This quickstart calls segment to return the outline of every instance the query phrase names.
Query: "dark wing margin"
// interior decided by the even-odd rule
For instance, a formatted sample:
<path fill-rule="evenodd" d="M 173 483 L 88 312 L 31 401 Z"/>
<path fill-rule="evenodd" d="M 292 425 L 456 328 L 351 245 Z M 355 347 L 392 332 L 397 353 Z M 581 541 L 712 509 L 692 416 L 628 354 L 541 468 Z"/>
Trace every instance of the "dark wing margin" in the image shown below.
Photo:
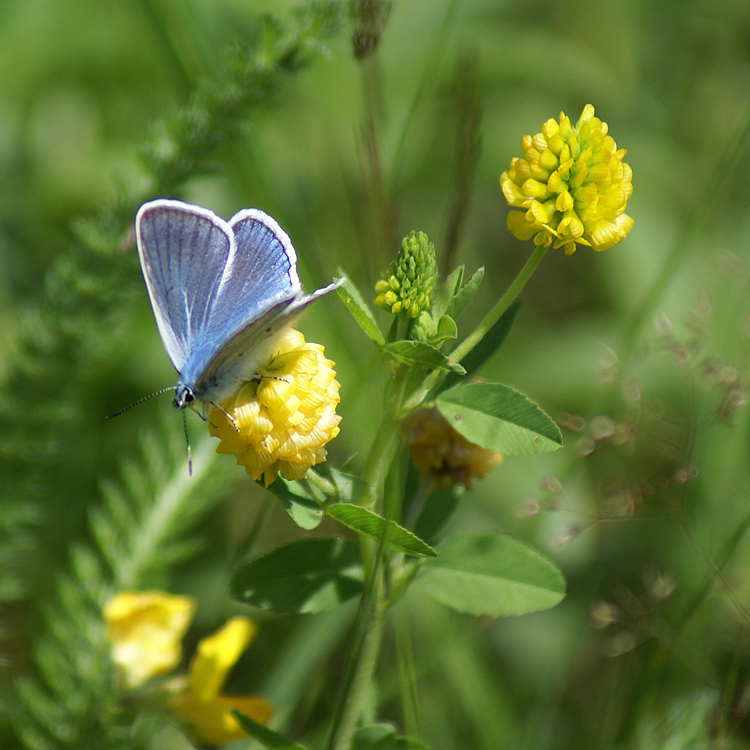
<path fill-rule="evenodd" d="M 140 208 L 136 217 L 136 240 L 143 273 L 159 332 L 168 355 L 176 370 L 181 372 L 196 341 L 201 342 L 212 322 L 214 305 L 221 280 L 234 246 L 233 235 L 227 223 L 208 210 L 178 201 L 160 199 L 145 204 Z"/>

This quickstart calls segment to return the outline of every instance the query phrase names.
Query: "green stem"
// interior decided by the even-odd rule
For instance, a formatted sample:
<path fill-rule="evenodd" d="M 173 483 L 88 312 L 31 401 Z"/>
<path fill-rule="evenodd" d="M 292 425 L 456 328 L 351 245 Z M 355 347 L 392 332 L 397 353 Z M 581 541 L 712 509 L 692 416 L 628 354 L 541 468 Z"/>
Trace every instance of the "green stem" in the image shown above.
<path fill-rule="evenodd" d="M 387 461 L 391 444 L 396 434 L 398 423 L 390 413 L 386 413 L 379 424 L 372 444 L 368 453 L 362 473 L 362 478 L 370 488 L 372 497 L 377 497 L 377 486 L 383 469 Z"/>
<path fill-rule="evenodd" d="M 351 741 L 375 668 L 379 652 L 383 628 L 383 617 L 385 608 L 383 593 L 382 570 L 379 565 L 372 579 L 372 589 L 370 593 L 371 606 L 363 606 L 360 611 L 361 619 L 360 625 L 362 635 L 359 645 L 354 673 L 342 700 L 343 711 L 335 727 L 328 746 L 329 750 L 350 750 Z"/>
<path fill-rule="evenodd" d="M 537 246 L 531 256 L 503 295 L 474 330 L 451 354 L 451 359 L 457 363 L 472 350 L 506 311 L 521 292 L 528 280 L 539 264 L 547 251 L 549 247 Z"/>
<path fill-rule="evenodd" d="M 549 247 L 537 246 L 528 260 L 506 291 L 475 329 L 453 351 L 450 355 L 452 361 L 458 363 L 476 346 L 510 306 L 522 291 L 530 277 L 540 263 Z M 421 388 L 416 391 L 403 406 L 403 410 L 407 413 L 418 407 L 428 395 L 440 378 L 444 376 L 444 371 L 433 371 L 424 381 Z"/>

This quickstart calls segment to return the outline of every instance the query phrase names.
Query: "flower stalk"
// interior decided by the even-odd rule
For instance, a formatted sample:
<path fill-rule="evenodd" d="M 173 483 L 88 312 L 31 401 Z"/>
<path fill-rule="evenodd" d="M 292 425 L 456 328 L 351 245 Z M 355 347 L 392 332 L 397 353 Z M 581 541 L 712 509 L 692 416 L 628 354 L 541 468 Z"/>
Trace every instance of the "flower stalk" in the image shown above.
<path fill-rule="evenodd" d="M 540 263 L 550 246 L 536 246 L 532 254 L 506 291 L 472 332 L 454 350 L 451 355 L 453 361 L 459 363 L 482 339 L 521 293 L 529 279 Z"/>

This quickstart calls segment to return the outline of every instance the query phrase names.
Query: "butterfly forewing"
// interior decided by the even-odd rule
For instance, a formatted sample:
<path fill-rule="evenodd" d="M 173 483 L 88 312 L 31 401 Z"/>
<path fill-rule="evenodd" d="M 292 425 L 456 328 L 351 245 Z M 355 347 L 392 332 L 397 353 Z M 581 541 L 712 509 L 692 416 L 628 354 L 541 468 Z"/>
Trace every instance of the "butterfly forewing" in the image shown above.
<path fill-rule="evenodd" d="M 136 236 L 143 272 L 159 331 L 167 353 L 175 368 L 182 374 L 186 363 L 197 349 L 203 348 L 205 333 L 212 320 L 212 314 L 220 283 L 234 244 L 228 225 L 208 210 L 174 201 L 160 200 L 145 204 L 140 210 L 136 220 Z"/>

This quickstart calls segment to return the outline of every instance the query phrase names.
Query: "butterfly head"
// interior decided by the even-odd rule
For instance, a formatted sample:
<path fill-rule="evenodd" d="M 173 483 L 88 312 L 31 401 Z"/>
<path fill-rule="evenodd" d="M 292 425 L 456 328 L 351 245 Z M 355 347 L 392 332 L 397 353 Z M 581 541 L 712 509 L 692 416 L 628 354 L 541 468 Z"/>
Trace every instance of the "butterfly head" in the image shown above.
<path fill-rule="evenodd" d="M 181 385 L 175 389 L 175 396 L 173 402 L 175 408 L 184 409 L 196 399 L 192 389 L 189 386 Z"/>

